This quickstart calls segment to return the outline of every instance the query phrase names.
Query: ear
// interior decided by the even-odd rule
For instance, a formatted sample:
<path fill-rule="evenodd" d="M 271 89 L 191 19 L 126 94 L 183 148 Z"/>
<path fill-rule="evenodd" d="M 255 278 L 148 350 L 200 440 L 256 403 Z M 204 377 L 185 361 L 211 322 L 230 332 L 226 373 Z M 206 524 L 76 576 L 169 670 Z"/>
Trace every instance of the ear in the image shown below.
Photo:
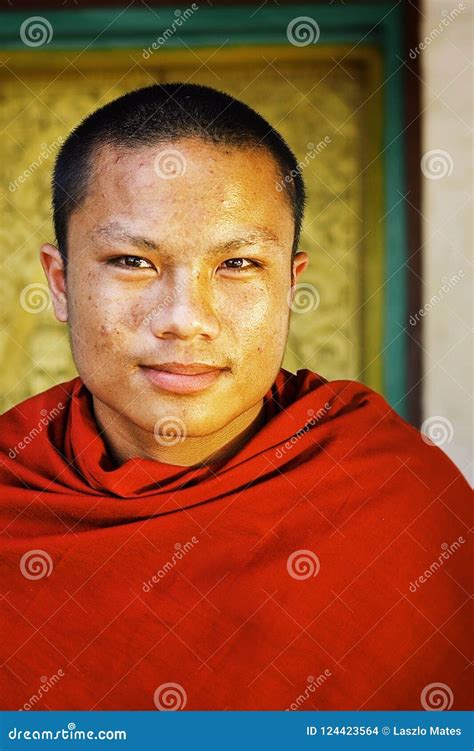
<path fill-rule="evenodd" d="M 54 312 L 58 321 L 65 322 L 68 320 L 66 279 L 63 259 L 57 247 L 56 246 L 46 243 L 41 246 L 40 253 L 40 260 L 47 279 L 51 295 Z"/>
<path fill-rule="evenodd" d="M 301 251 L 301 252 L 296 253 L 294 258 L 292 262 L 292 291 L 296 284 L 297 277 L 304 272 L 308 265 L 309 261 L 309 257 L 306 252 Z"/>

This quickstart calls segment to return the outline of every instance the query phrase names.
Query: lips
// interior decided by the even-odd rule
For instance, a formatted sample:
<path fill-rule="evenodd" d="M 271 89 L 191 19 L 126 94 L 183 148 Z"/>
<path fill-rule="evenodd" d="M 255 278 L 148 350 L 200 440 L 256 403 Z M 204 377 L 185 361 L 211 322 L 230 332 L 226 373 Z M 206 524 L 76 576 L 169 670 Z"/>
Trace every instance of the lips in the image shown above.
<path fill-rule="evenodd" d="M 228 368 L 219 367 L 203 363 L 193 363 L 187 364 L 172 362 L 143 366 L 142 369 L 149 382 L 159 389 L 177 394 L 191 394 L 200 392 L 214 384 Z"/>
<path fill-rule="evenodd" d="M 201 374 L 224 369 L 217 366 L 210 365 L 203 363 L 194 363 L 188 364 L 173 362 L 166 363 L 146 366 L 155 370 L 184 375 L 194 375 Z"/>

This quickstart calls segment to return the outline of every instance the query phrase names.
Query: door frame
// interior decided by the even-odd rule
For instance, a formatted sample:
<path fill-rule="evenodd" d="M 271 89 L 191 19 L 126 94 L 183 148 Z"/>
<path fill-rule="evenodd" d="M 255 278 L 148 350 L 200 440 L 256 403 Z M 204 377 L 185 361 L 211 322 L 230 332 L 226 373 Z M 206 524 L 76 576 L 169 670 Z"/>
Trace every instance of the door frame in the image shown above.
<path fill-rule="evenodd" d="M 52 38 L 44 46 L 26 49 L 20 35 L 21 25 L 34 14 L 27 11 L 4 11 L 0 13 L 0 46 L 11 55 L 47 54 L 51 52 L 92 51 L 146 49 L 152 41 L 173 28 L 173 33 L 166 36 L 166 50 L 220 47 L 224 42 L 230 47 L 273 45 L 288 47 L 287 27 L 296 17 L 308 17 L 316 21 L 319 29 L 318 45 L 349 45 L 352 51 L 359 47 L 374 48 L 382 58 L 382 149 L 377 158 L 383 160 L 383 296 L 381 351 L 376 353 L 381 362 L 382 387 L 385 398 L 404 418 L 413 420 L 413 398 L 407 392 L 407 382 L 415 382 L 412 373 L 408 379 L 408 308 L 407 269 L 408 255 L 406 194 L 407 184 L 405 161 L 405 118 L 403 92 L 404 77 L 403 15 L 400 3 L 385 2 L 376 4 L 348 5 L 321 5 L 308 4 L 253 7 L 249 6 L 201 7 L 189 14 L 195 3 L 190 4 L 181 11 L 182 22 L 177 29 L 177 9 L 160 6 L 96 9 L 35 10 L 34 15 L 47 19 L 52 29 Z"/>

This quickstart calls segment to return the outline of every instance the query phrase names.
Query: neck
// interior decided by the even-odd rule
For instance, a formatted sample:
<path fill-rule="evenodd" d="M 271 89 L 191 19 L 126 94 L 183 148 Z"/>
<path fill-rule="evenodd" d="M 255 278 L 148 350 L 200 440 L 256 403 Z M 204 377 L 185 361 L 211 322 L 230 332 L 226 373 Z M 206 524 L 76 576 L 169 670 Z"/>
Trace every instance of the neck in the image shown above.
<path fill-rule="evenodd" d="M 187 436 L 174 445 L 162 445 L 157 442 L 154 433 L 143 429 L 131 423 L 93 395 L 93 406 L 96 421 L 103 435 L 109 454 L 119 465 L 134 457 L 148 458 L 168 464 L 187 467 L 196 466 L 225 460 L 242 448 L 264 423 L 263 399 L 214 433 L 202 436 Z"/>

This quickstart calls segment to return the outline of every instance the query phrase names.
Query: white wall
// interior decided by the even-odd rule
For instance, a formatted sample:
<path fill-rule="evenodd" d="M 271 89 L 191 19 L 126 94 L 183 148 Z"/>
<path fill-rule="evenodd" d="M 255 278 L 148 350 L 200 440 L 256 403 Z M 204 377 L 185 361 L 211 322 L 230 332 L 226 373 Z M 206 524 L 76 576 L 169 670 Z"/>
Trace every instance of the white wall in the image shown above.
<path fill-rule="evenodd" d="M 427 38 L 425 48 L 419 52 L 422 72 L 422 148 L 423 196 L 422 211 L 424 271 L 422 304 L 427 306 L 423 313 L 424 347 L 423 412 L 425 430 L 453 460 L 472 483 L 473 476 L 472 407 L 472 360 L 473 350 L 470 330 L 472 326 L 472 277 L 470 271 L 472 244 L 472 137 L 469 130 L 472 125 L 472 76 L 469 66 L 472 55 L 473 1 L 424 0 L 420 40 Z M 429 304 L 434 294 L 440 299 Z M 426 152 L 442 151 L 431 155 Z"/>

